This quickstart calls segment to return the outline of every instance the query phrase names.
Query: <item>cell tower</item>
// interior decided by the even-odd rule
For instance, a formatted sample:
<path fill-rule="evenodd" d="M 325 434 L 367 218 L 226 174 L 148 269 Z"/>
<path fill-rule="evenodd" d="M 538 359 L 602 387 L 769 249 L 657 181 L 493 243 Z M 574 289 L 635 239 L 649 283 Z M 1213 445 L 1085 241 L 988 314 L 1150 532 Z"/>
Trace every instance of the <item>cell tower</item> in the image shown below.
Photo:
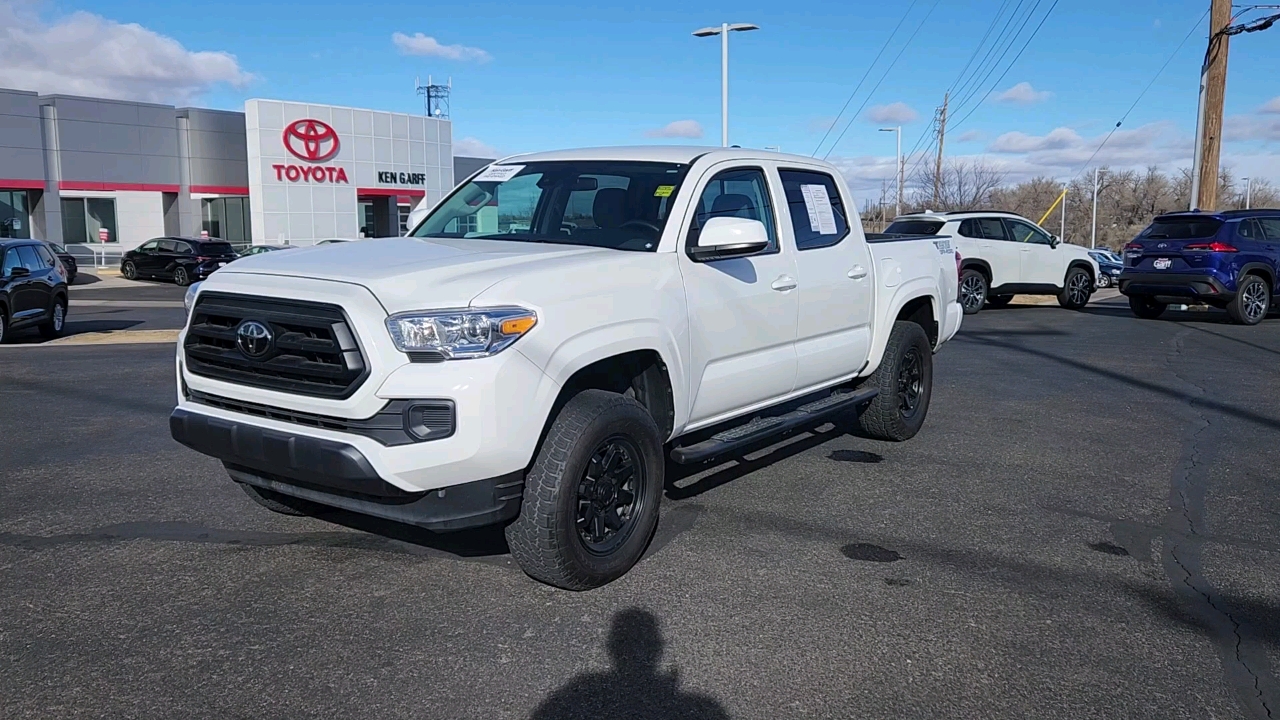
<path fill-rule="evenodd" d="M 434 83 L 429 75 L 427 85 L 422 85 L 419 77 L 415 79 L 416 93 L 424 97 L 424 112 L 427 116 L 439 119 L 450 119 L 450 98 L 452 82 L 450 77 L 447 84 L 439 85 Z"/>

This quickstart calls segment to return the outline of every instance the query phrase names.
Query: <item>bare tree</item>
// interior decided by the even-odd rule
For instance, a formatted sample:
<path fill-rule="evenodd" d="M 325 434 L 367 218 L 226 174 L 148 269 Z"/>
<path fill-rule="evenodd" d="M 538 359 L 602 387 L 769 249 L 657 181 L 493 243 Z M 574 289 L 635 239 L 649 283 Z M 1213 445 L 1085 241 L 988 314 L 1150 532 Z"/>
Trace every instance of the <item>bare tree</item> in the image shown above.
<path fill-rule="evenodd" d="M 924 208 L 941 211 L 981 209 L 990 205 L 994 193 L 1003 185 L 1006 176 L 1001 170 L 981 160 L 970 160 L 959 159 L 947 161 L 943 165 L 940 181 L 936 183 L 938 195 L 934 198 L 935 179 L 937 175 L 936 167 L 927 163 L 911 181 L 919 188 L 909 203 L 913 208 Z"/>

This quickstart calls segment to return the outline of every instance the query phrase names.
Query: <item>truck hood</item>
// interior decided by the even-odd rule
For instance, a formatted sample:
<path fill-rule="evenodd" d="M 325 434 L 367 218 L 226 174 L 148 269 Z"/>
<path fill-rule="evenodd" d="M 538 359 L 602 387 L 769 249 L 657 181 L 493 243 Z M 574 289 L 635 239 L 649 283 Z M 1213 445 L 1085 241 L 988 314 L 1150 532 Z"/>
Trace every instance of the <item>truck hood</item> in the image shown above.
<path fill-rule="evenodd" d="M 516 273 L 550 269 L 563 265 L 566 270 L 583 262 L 589 263 L 617 254 L 616 250 L 528 242 L 441 238 L 395 238 L 333 244 L 251 256 L 236 261 L 214 274 L 207 287 L 213 289 L 220 274 L 307 278 L 357 284 L 369 289 L 389 313 L 431 308 L 467 307 L 480 293 Z"/>

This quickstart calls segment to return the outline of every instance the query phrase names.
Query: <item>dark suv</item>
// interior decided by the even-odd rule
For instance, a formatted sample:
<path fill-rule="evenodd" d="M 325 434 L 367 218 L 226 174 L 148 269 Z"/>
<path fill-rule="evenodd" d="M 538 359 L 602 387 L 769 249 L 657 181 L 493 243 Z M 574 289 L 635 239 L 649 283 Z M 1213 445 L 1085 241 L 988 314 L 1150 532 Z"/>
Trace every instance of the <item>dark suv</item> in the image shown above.
<path fill-rule="evenodd" d="M 202 280 L 218 269 L 237 258 L 232 244 L 220 240 L 174 237 L 166 237 L 151 240 L 124 254 L 121 263 L 121 275 L 127 279 L 152 278 L 171 280 L 179 286 L 185 286 L 195 281 Z"/>
<path fill-rule="evenodd" d="M 1267 316 L 1280 276 L 1280 210 L 1239 210 L 1214 213 L 1197 212 L 1175 213 L 1160 216 L 1124 248 L 1125 266 L 1118 279 L 1120 291 L 1128 297 L 1134 314 L 1143 318 L 1158 318 L 1170 302 L 1200 302 L 1226 310 L 1233 321 L 1248 325 L 1258 324 Z"/>
<path fill-rule="evenodd" d="M 57 337 L 63 330 L 68 303 L 67 279 L 64 270 L 46 244 L 37 240 L 0 240 L 0 342 L 6 341 L 14 330 L 35 326 L 48 338 Z"/>

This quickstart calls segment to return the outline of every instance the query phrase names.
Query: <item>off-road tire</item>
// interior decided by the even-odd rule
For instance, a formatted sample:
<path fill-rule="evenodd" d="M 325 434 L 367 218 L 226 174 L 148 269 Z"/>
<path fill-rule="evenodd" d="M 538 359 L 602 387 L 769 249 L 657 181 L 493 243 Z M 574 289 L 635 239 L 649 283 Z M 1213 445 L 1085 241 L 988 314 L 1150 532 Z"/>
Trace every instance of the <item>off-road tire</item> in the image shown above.
<path fill-rule="evenodd" d="M 965 315 L 970 315 L 978 313 L 986 302 L 989 289 L 989 284 L 985 276 L 980 272 L 974 269 L 964 269 L 960 277 L 960 301 Z"/>
<path fill-rule="evenodd" d="M 649 412 L 633 398 L 600 390 L 585 390 L 568 401 L 554 419 L 526 478 L 521 511 L 517 519 L 506 528 L 506 538 L 512 554 L 525 573 L 536 580 L 568 590 L 588 590 L 608 583 L 629 571 L 641 558 L 658 523 L 658 509 L 664 481 L 663 437 Z M 633 515 L 617 548 L 607 554 L 592 553 L 578 528 L 579 486 L 584 481 L 591 458 L 602 445 L 619 436 L 636 447 L 641 478 L 637 479 Z"/>
<path fill-rule="evenodd" d="M 1001 295 L 987 298 L 987 304 L 994 308 L 999 308 L 1004 307 L 1010 304 L 1014 297 L 1013 295 Z"/>
<path fill-rule="evenodd" d="M 1068 270 L 1064 278 L 1063 290 L 1058 294 L 1057 299 L 1061 307 L 1071 310 L 1080 310 L 1086 306 L 1094 290 L 1094 282 L 1090 273 L 1082 268 L 1074 267 Z"/>
<path fill-rule="evenodd" d="M 39 330 L 42 336 L 46 339 L 53 339 L 59 337 L 63 333 L 65 326 L 65 319 L 67 307 L 67 303 L 65 299 L 57 297 L 54 302 L 54 307 L 52 308 L 50 320 L 40 325 Z"/>
<path fill-rule="evenodd" d="M 1265 279 L 1257 275 L 1246 275 L 1240 279 L 1235 297 L 1226 306 L 1226 310 L 1230 319 L 1236 324 L 1247 325 L 1255 325 L 1261 322 L 1267 315 L 1270 310 L 1271 300 L 1271 292 Z"/>
<path fill-rule="evenodd" d="M 125 261 L 121 268 L 121 274 L 124 279 L 131 280 L 137 280 L 139 276 L 137 271 L 136 264 L 132 261 Z"/>
<path fill-rule="evenodd" d="M 185 287 L 191 284 L 189 273 L 184 267 L 180 266 L 174 270 L 173 277 L 174 283 L 180 287 Z"/>
<path fill-rule="evenodd" d="M 932 350 L 927 335 L 921 326 L 912 322 L 899 321 L 894 323 L 881 364 L 864 386 L 878 389 L 879 393 L 864 409 L 858 417 L 858 425 L 864 435 L 876 439 L 890 441 L 905 441 L 915 436 L 922 426 L 927 414 L 932 388 Z M 914 353 L 920 368 L 918 396 L 910 412 L 905 409 L 904 388 L 901 383 L 905 362 Z"/>
<path fill-rule="evenodd" d="M 1167 310 L 1167 304 L 1157 302 L 1146 296 L 1132 295 L 1128 297 L 1131 310 L 1136 317 L 1144 319 L 1157 319 Z"/>
<path fill-rule="evenodd" d="M 280 514 L 292 516 L 309 516 L 314 515 L 323 510 L 325 506 L 303 499 L 294 497 L 245 483 L 239 483 L 241 488 L 250 498 L 263 507 Z"/>

